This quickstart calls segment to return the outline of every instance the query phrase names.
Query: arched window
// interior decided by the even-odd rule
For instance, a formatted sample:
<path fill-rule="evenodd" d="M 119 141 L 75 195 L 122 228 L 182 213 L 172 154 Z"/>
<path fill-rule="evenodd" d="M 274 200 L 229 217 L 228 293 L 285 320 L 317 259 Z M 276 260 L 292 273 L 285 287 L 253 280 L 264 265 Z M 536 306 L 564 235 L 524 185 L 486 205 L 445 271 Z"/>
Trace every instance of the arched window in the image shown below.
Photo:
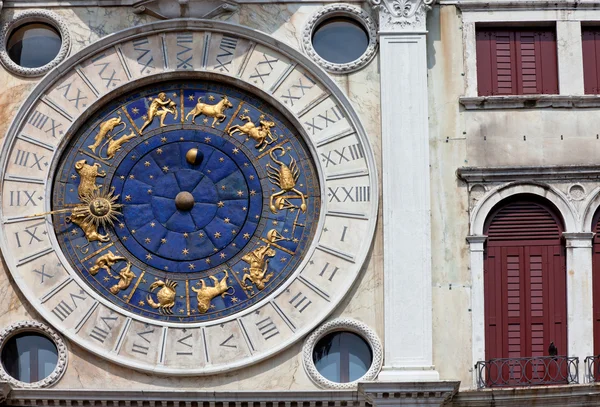
<path fill-rule="evenodd" d="M 484 267 L 485 324 L 486 360 L 502 358 L 536 358 L 554 356 L 549 351 L 550 343 L 554 343 L 558 355 L 567 355 L 566 258 L 562 235 L 563 229 L 562 222 L 552 204 L 530 195 L 522 195 L 500 203 L 490 214 L 484 227 L 487 238 Z M 518 385 L 533 382 L 544 383 L 543 373 L 548 368 L 546 361 L 530 362 L 518 363 L 506 362 L 495 374 L 505 377 L 508 368 L 510 377 L 505 385 Z M 495 373 L 491 371 L 487 380 Z"/>

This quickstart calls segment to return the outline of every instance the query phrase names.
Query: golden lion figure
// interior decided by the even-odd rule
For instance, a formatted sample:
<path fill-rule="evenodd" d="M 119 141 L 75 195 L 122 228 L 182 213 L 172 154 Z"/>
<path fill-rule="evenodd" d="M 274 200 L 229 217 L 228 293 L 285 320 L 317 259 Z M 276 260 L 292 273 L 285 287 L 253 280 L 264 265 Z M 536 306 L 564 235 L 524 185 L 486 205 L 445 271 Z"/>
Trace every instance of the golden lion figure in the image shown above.
<path fill-rule="evenodd" d="M 227 292 L 230 288 L 233 289 L 233 288 L 227 285 L 228 273 L 225 269 L 225 275 L 220 281 L 214 276 L 210 276 L 210 280 L 212 278 L 214 285 L 208 288 L 204 280 L 200 280 L 201 288 L 197 289 L 194 287 L 190 288 L 197 293 L 198 311 L 201 313 L 205 313 L 209 310 L 211 301 L 214 298 L 219 295 L 223 298 L 227 295 L 232 295 Z"/>
<path fill-rule="evenodd" d="M 217 121 L 222 122 L 227 118 L 224 112 L 227 108 L 231 108 L 233 106 L 226 96 L 223 96 L 221 101 L 220 101 L 214 105 L 210 105 L 202 102 L 199 100 L 196 105 L 186 116 L 186 120 L 188 120 L 189 116 L 192 116 L 192 123 L 196 124 L 195 119 L 197 116 L 202 115 L 213 118 L 213 121 L 211 127 L 214 128 Z"/>
<path fill-rule="evenodd" d="M 80 183 L 78 188 L 78 192 L 80 199 L 84 197 L 89 196 L 99 188 L 96 184 L 96 177 L 105 177 L 107 172 L 99 170 L 101 164 L 95 163 L 92 165 L 88 165 L 85 159 L 81 159 L 75 163 L 75 168 L 77 172 L 80 177 Z"/>
<path fill-rule="evenodd" d="M 136 276 L 131 270 L 132 263 L 128 262 L 127 261 L 127 265 L 120 271 L 118 276 L 119 282 L 111 287 L 110 290 L 111 293 L 116 295 L 122 290 L 126 290 L 131 284 L 131 283 Z"/>
<path fill-rule="evenodd" d="M 108 242 L 110 238 L 109 234 L 100 234 L 98 231 L 98 226 L 92 222 L 85 220 L 88 216 L 86 211 L 82 212 L 81 207 L 75 207 L 71 215 L 65 219 L 66 223 L 73 223 L 81 228 L 88 242 L 98 241 L 103 242 Z"/>
<path fill-rule="evenodd" d="M 115 118 L 112 118 L 100 124 L 98 134 L 95 136 L 94 143 L 88 147 L 91 151 L 95 153 L 96 148 L 98 147 L 108 134 L 113 131 L 116 126 L 121 125 L 126 126 L 126 125 L 119 116 Z"/>
<path fill-rule="evenodd" d="M 146 115 L 146 119 L 140 130 L 140 134 L 142 134 L 145 128 L 152 123 L 155 117 L 158 116 L 160 119 L 160 127 L 165 127 L 164 121 L 167 114 L 173 114 L 176 121 L 177 117 L 177 109 L 175 108 L 176 104 L 172 100 L 167 98 L 165 92 L 159 92 L 158 97 L 153 99 L 149 108 Z"/>
<path fill-rule="evenodd" d="M 166 279 L 165 281 L 159 280 L 156 281 L 150 285 L 149 289 L 153 292 L 156 288 L 161 287 L 157 294 L 157 298 L 158 302 L 155 302 L 150 294 L 147 295 L 147 302 L 151 307 L 155 309 L 159 309 L 159 313 L 172 314 L 172 309 L 175 304 L 176 290 L 178 283 L 172 280 Z"/>
<path fill-rule="evenodd" d="M 109 252 L 98 258 L 95 263 L 90 269 L 89 271 L 91 275 L 96 275 L 100 269 L 105 269 L 110 274 L 110 267 L 119 261 L 124 261 L 128 260 L 125 257 L 117 256 L 110 251 Z"/>
<path fill-rule="evenodd" d="M 269 145 L 276 141 L 277 137 L 273 136 L 270 129 L 275 126 L 275 123 L 271 121 L 259 120 L 260 127 L 256 127 L 249 116 L 245 115 L 241 115 L 239 120 L 245 120 L 248 122 L 243 125 L 234 125 L 229 128 L 228 135 L 232 136 L 236 133 L 241 133 L 247 135 L 246 141 L 251 138 L 258 143 L 254 146 L 261 152 Z"/>
<path fill-rule="evenodd" d="M 245 273 L 242 279 L 243 288 L 247 290 L 251 288 L 247 285 L 245 285 L 246 280 L 250 280 L 251 283 L 255 285 L 258 290 L 263 290 L 266 282 L 267 282 L 273 277 L 273 273 L 267 273 L 268 269 L 269 257 L 274 257 L 276 253 L 275 250 L 270 247 L 270 243 L 259 247 L 243 256 L 242 260 L 250 265 L 250 273 Z"/>

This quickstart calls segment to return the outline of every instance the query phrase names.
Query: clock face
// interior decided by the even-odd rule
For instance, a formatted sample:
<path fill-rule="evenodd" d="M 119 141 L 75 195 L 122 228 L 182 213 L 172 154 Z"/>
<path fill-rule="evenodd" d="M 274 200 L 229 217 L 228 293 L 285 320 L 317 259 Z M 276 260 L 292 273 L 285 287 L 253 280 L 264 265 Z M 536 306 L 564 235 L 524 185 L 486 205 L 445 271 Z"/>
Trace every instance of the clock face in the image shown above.
<path fill-rule="evenodd" d="M 320 189 L 313 159 L 305 144 L 281 114 L 254 96 L 234 88 L 213 83 L 184 81 L 144 88 L 113 101 L 92 118 L 75 136 L 62 155 L 53 184 L 52 202 L 54 231 L 62 251 L 73 268 L 102 297 L 127 311 L 156 320 L 188 323 L 213 320 L 237 313 L 265 298 L 292 274 L 302 260 L 315 232 L 320 210 Z"/>
<path fill-rule="evenodd" d="M 134 369 L 170 375 L 199 375 L 230 371 L 267 358 L 308 334 L 338 306 L 359 274 L 370 251 L 377 215 L 377 181 L 372 151 L 349 101 L 330 78 L 295 50 L 259 32 L 226 23 L 189 20 L 182 31 L 181 21 L 164 21 L 116 33 L 79 52 L 41 80 L 21 107 L 4 139 L 0 161 L 2 180 L 0 207 L 0 241 L 3 257 L 18 288 L 41 316 L 70 340 L 103 358 Z"/>

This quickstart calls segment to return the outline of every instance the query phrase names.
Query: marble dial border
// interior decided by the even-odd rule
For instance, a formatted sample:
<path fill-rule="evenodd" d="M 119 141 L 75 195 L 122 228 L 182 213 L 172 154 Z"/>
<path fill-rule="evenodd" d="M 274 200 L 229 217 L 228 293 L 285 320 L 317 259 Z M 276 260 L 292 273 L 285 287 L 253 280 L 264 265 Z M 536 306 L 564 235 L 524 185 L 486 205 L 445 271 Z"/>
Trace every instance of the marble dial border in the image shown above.
<path fill-rule="evenodd" d="M 327 218 L 359 219 L 366 224 L 359 237 L 359 242 L 350 255 L 352 265 L 348 265 L 347 275 L 335 297 L 330 299 L 326 309 L 317 316 L 311 315 L 310 321 L 299 326 L 276 344 L 270 344 L 263 349 L 252 349 L 247 356 L 226 363 L 212 364 L 207 357 L 206 364 L 198 368 L 166 366 L 162 359 L 153 363 L 121 355 L 117 352 L 104 349 L 77 334 L 81 322 L 76 326 L 65 326 L 42 304 L 47 298 L 37 299 L 25 281 L 18 274 L 15 256 L 6 257 L 7 262 L 19 286 L 41 314 L 60 329 L 65 335 L 95 353 L 116 363 L 140 370 L 179 375 L 200 375 L 236 369 L 269 357 L 295 342 L 310 331 L 333 311 L 351 287 L 369 252 L 375 228 L 378 205 L 378 188 L 376 170 L 373 154 L 366 134 L 351 104 L 333 81 L 310 60 L 297 51 L 265 34 L 239 26 L 222 22 L 189 20 L 182 19 L 155 23 L 126 30 L 105 38 L 68 59 L 59 70 L 54 70 L 45 77 L 28 97 L 14 118 L 6 138 L 0 161 L 0 168 L 6 171 L 12 149 L 22 127 L 31 116 L 41 97 L 51 91 L 53 86 L 60 87 L 62 80 L 69 75 L 75 76 L 80 67 L 79 63 L 103 51 L 111 52 L 127 42 L 151 35 L 168 35 L 173 32 L 210 33 L 217 35 L 232 34 L 249 42 L 251 47 L 244 58 L 249 59 L 254 47 L 260 47 L 290 60 L 290 71 L 298 69 L 315 78 L 324 93 L 324 99 L 315 101 L 314 106 L 330 98 L 347 120 L 351 129 L 344 134 L 332 135 L 325 140 L 313 141 L 294 113 L 269 94 L 239 78 L 201 71 L 185 72 L 162 72 L 133 81 L 131 75 L 128 81 L 114 92 L 124 93 L 138 86 L 156 81 L 194 77 L 218 78 L 255 92 L 262 98 L 276 107 L 294 124 L 316 159 L 318 147 L 352 135 L 359 143 L 360 154 L 365 161 L 366 169 L 357 172 L 333 173 L 326 175 L 320 160 L 316 160 L 322 191 L 322 197 L 326 197 L 325 188 L 327 183 L 336 182 L 343 186 L 343 181 L 357 176 L 367 180 L 370 196 L 364 213 L 356 214 L 333 209 L 327 202 L 323 203 L 318 229 L 325 231 L 324 225 Z M 275 301 L 287 288 L 301 280 L 298 276 L 306 267 L 316 249 L 323 253 L 339 257 L 335 250 L 320 243 L 316 238 L 302 263 L 287 283 L 260 303 L 231 318 L 240 321 L 260 309 L 275 308 Z M 98 92 L 94 103 L 77 117 L 70 117 L 72 122 L 62 142 L 63 147 L 71 134 L 98 108 L 111 99 L 112 91 L 103 95 Z M 193 327 L 189 325 L 161 323 L 162 354 L 169 329 Z M 123 335 L 136 320 L 150 325 L 156 321 L 135 318 L 119 308 L 118 313 L 127 315 L 127 320 L 122 331 Z M 5 226 L 23 220 L 9 219 L 3 207 L 0 213 Z M 8 253 L 7 233 L 3 233 L 0 242 L 4 253 Z M 97 298 L 87 314 L 92 313 L 101 304 L 114 307 Z M 80 282 L 71 269 L 70 278 L 61 285 Z M 46 191 L 46 207 L 49 207 L 49 197 L 50 191 Z M 211 328 L 210 324 L 199 324 L 203 329 Z M 53 247 L 57 247 L 55 237 L 51 235 Z M 60 154 L 61 148 L 56 148 L 53 154 Z M 4 182 L 15 181 L 6 176 Z M 41 182 L 47 185 L 48 178 Z M 63 265 L 69 264 L 61 258 Z M 307 113 L 300 111 L 299 116 Z M 63 117 L 71 116 L 66 112 Z"/>

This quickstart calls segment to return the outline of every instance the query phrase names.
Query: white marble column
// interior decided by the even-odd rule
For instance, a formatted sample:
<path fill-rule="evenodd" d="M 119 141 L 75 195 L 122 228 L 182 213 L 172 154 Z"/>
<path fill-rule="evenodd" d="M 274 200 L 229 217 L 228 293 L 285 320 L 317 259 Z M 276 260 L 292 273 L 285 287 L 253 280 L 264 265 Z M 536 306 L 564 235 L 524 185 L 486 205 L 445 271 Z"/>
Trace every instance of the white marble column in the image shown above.
<path fill-rule="evenodd" d="M 594 355 L 593 324 L 593 297 L 592 274 L 592 240 L 595 233 L 589 232 L 581 233 L 562 233 L 566 240 L 567 260 L 567 300 L 568 352 L 559 348 L 559 354 L 566 354 L 579 357 L 580 361 L 580 379 L 584 379 L 585 369 L 583 362 L 586 356 Z"/>
<path fill-rule="evenodd" d="M 402 2 L 402 8 L 392 0 L 370 0 L 379 11 L 380 32 L 381 108 L 383 163 L 384 296 L 385 348 L 384 367 L 378 379 L 384 381 L 439 381 L 439 374 L 435 371 L 432 360 L 432 321 L 431 230 L 427 71 L 425 18 L 429 5 L 422 0 L 407 0 Z"/>
<path fill-rule="evenodd" d="M 472 360 L 471 366 L 473 366 L 479 361 L 485 360 L 485 319 L 484 296 L 484 246 L 487 236 L 481 236 L 473 235 L 466 238 L 469 244 L 470 256 L 470 266 L 472 286 L 471 291 L 472 336 Z M 473 374 L 473 388 L 477 388 L 476 374 Z"/>

